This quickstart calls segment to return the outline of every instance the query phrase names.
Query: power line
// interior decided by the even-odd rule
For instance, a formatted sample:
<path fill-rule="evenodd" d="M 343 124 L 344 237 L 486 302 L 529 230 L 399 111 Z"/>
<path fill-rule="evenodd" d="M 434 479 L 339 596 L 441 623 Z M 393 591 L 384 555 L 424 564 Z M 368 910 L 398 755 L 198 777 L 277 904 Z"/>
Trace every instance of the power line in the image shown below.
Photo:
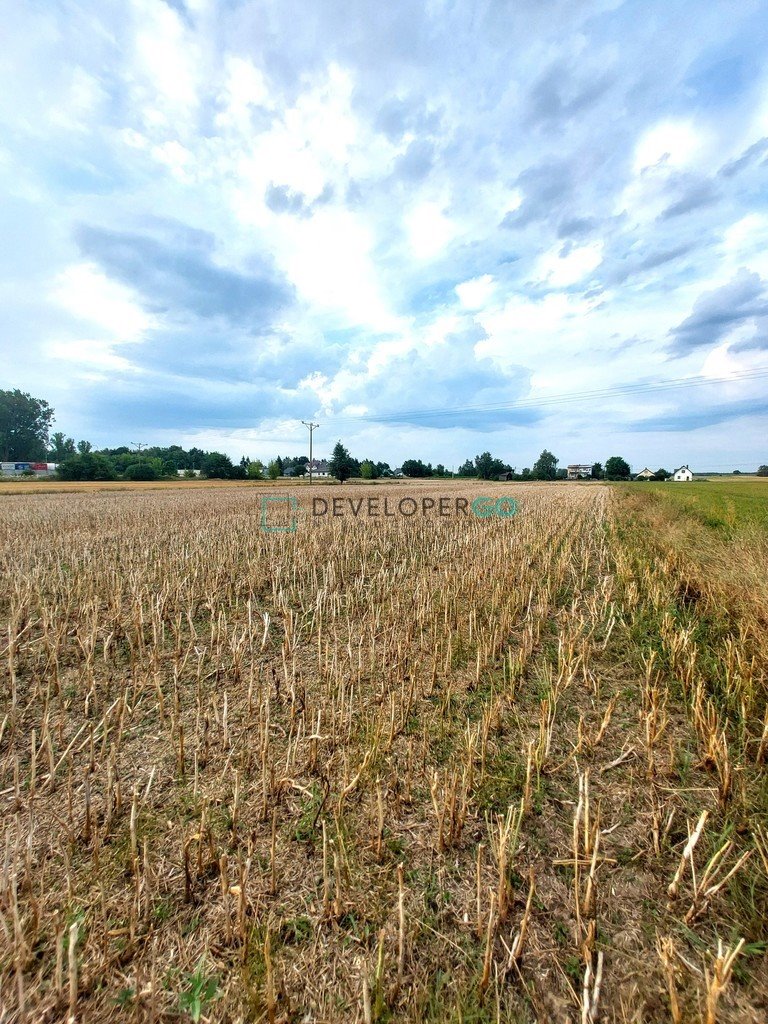
<path fill-rule="evenodd" d="M 405 410 L 395 414 L 376 416 L 340 416 L 333 419 L 376 423 L 397 422 L 407 419 L 429 418 L 437 416 L 448 416 L 470 412 L 481 412 L 502 411 L 598 400 L 606 398 L 679 390 L 710 385 L 755 380 L 768 378 L 768 367 L 758 367 L 750 370 L 738 371 L 724 377 L 705 377 L 701 376 L 664 379 L 657 381 L 562 393 L 538 398 L 534 397 L 507 402 L 415 410 Z"/>

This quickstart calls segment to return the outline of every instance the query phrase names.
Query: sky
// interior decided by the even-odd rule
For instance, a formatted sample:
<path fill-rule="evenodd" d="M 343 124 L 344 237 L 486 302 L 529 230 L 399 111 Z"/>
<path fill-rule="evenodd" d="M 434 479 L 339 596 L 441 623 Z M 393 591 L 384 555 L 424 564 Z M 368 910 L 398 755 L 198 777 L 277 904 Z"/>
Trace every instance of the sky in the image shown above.
<path fill-rule="evenodd" d="M 0 0 L 0 336 L 0 388 L 18 387 L 52 403 L 58 430 L 101 446 L 177 443 L 262 459 L 307 452 L 306 419 L 316 421 L 315 455 L 327 455 L 338 438 L 357 456 L 398 464 L 411 456 L 452 467 L 486 449 L 520 470 L 547 448 L 565 465 L 622 455 L 636 468 L 746 469 L 768 462 L 768 352 L 768 3 L 583 0 L 118 0 Z"/>

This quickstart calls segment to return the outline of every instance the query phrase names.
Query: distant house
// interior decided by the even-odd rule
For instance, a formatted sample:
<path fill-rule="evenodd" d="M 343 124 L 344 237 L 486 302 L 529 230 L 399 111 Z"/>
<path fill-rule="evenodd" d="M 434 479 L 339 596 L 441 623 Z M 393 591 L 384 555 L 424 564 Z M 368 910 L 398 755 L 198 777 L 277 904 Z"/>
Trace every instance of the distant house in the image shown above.
<path fill-rule="evenodd" d="M 693 480 L 693 473 L 686 464 L 673 472 L 673 481 L 685 482 L 689 482 Z"/>
<path fill-rule="evenodd" d="M 330 475 L 328 461 L 324 459 L 318 460 L 313 459 L 311 463 L 308 463 L 306 471 L 307 475 L 311 472 L 313 477 L 329 477 Z"/>
<path fill-rule="evenodd" d="M 506 471 L 499 474 L 497 479 L 500 481 L 509 481 L 513 480 L 516 474 L 512 471 Z"/>
<path fill-rule="evenodd" d="M 567 465 L 567 479 L 570 480 L 588 479 L 591 477 L 592 469 L 592 465 L 580 464 Z"/>
<path fill-rule="evenodd" d="M 639 473 L 635 477 L 636 480 L 647 480 L 654 479 L 656 475 L 655 472 L 646 467 Z"/>
<path fill-rule="evenodd" d="M 189 469 L 177 469 L 177 476 L 181 477 L 185 477 L 190 471 Z M 195 477 L 201 477 L 201 469 L 192 469 L 191 471 Z"/>

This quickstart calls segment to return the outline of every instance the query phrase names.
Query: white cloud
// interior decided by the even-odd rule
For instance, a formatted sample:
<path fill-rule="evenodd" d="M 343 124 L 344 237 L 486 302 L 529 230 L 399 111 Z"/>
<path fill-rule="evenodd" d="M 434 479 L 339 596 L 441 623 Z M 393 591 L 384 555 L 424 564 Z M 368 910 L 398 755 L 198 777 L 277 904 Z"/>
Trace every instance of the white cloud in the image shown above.
<path fill-rule="evenodd" d="M 93 264 L 81 263 L 70 266 L 57 277 L 50 296 L 56 303 L 79 319 L 102 328 L 115 341 L 127 342 L 138 341 L 148 329 L 156 325 L 156 318 L 145 312 L 132 290 L 108 277 Z"/>
<path fill-rule="evenodd" d="M 192 127 L 191 121 L 198 104 L 200 89 L 204 82 L 206 69 L 199 40 L 170 5 L 149 0 L 131 0 L 131 11 L 133 22 L 133 52 L 130 73 L 130 82 L 136 107 L 145 125 L 157 131 L 183 134 Z"/>
<path fill-rule="evenodd" d="M 660 122 L 644 133 L 639 139 L 635 149 L 634 168 L 636 174 L 640 174 L 646 169 L 661 164 L 675 168 L 680 168 L 694 164 L 701 155 L 704 148 L 705 139 L 702 131 L 689 121 L 678 120 Z"/>
<path fill-rule="evenodd" d="M 468 309 L 481 309 L 487 305 L 496 291 L 496 285 L 493 275 L 487 274 L 464 282 L 456 286 L 455 290 L 462 306 Z"/>
<path fill-rule="evenodd" d="M 566 287 L 576 284 L 598 267 L 602 261 L 603 243 L 599 241 L 563 252 L 561 245 L 542 255 L 537 262 L 534 272 L 535 277 L 553 287 Z"/>
<path fill-rule="evenodd" d="M 706 348 L 670 366 L 668 332 L 689 315 L 700 295 L 732 280 L 742 267 L 768 278 L 768 216 L 759 184 L 767 107 L 756 82 L 733 83 L 734 93 L 712 98 L 706 70 L 722 37 L 754 67 L 761 56 L 745 6 L 696 18 L 682 42 L 662 33 L 650 54 L 618 0 L 560 6 L 558 25 L 537 9 L 498 5 L 480 15 L 457 3 L 429 5 L 415 19 L 403 0 L 390 0 L 374 24 L 353 7 L 309 3 L 129 0 L 122 6 L 79 0 L 77 11 L 55 5 L 11 6 L 4 30 L 11 41 L 0 59 L 0 119 L 6 127 L 0 165 L 6 257 L 1 315 L 14 325 L 0 336 L 30 339 L 30 354 L 63 358 L 61 380 L 81 380 L 84 367 L 117 377 L 137 366 L 179 385 L 178 367 L 158 367 L 165 346 L 125 345 L 183 317 L 191 365 L 210 374 L 209 389 L 258 357 L 275 404 L 296 400 L 292 382 L 303 374 L 308 400 L 328 409 L 376 407 L 375 394 L 420 363 L 439 371 L 456 359 L 467 368 L 454 392 L 446 375 L 442 400 L 473 404 L 487 355 L 501 370 L 519 367 L 533 375 L 534 393 L 698 371 L 703 359 L 716 370 L 762 356 L 758 349 L 733 354 L 728 346 L 749 339 L 738 327 L 708 356 Z M 151 285 L 170 265 L 185 296 L 195 287 L 222 288 L 212 307 L 226 308 L 226 292 L 272 276 L 288 297 L 257 339 L 247 333 L 227 339 L 220 367 L 209 354 L 210 333 L 185 303 L 156 318 L 141 295 L 107 276 L 122 274 Z M 100 265 L 83 263 L 77 247 L 82 225 L 116 236 L 151 237 L 142 251 L 158 263 L 138 275 L 117 241 Z M 414 427 L 409 443 L 435 436 L 482 451 L 494 438 Z M 411 401 L 427 405 L 438 378 L 425 371 Z M 382 429 L 382 457 L 395 458 L 404 433 Z M 553 417 L 541 445 L 554 446 L 561 427 Z M 38 319 L 40 282 L 56 281 Z M 437 442 L 415 454 L 447 461 Z M 651 19 L 667 16 L 661 0 L 651 0 Z M 597 430 L 574 413 L 569 429 Z M 686 78 L 691 68 L 705 68 L 695 87 Z"/>
<path fill-rule="evenodd" d="M 381 292 L 371 253 L 374 242 L 373 233 L 363 218 L 351 211 L 334 207 L 319 208 L 309 219 L 285 218 L 277 242 L 278 263 L 298 290 L 302 299 L 319 311 L 333 311 L 341 316 L 343 326 L 363 325 L 380 332 L 396 329 L 399 321 L 391 312 Z"/>
<path fill-rule="evenodd" d="M 83 365 L 93 369 L 120 371 L 131 371 L 133 367 L 130 361 L 119 355 L 114 351 L 110 342 L 101 339 L 70 338 L 66 339 L 53 339 L 46 344 L 46 352 L 51 358 L 64 360 L 70 363 Z"/>
<path fill-rule="evenodd" d="M 254 107 L 271 107 L 270 93 L 265 75 L 252 61 L 241 57 L 231 56 L 226 59 L 224 73 L 225 81 L 218 98 L 222 108 L 216 113 L 215 122 L 218 128 L 246 132 L 252 128 L 251 117 Z"/>
<path fill-rule="evenodd" d="M 724 280 L 730 278 L 736 269 L 744 267 L 768 279 L 768 216 L 762 213 L 752 212 L 731 225 L 723 232 L 722 251 L 729 268 L 720 275 Z"/>
<path fill-rule="evenodd" d="M 426 260 L 433 259 L 442 253 L 457 232 L 455 226 L 445 214 L 442 206 L 439 202 L 429 201 L 417 205 L 406 218 L 406 227 L 412 254 L 418 260 Z"/>

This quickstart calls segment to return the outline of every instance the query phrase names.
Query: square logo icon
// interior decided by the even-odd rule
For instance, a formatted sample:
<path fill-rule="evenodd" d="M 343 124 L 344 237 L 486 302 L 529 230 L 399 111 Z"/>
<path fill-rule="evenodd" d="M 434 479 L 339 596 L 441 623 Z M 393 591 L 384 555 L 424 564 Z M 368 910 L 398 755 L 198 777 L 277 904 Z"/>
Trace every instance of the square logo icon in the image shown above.
<path fill-rule="evenodd" d="M 286 532 L 291 533 L 296 531 L 297 527 L 297 519 L 295 515 L 291 515 L 288 525 L 270 525 L 268 521 L 268 508 L 270 504 L 287 504 L 293 513 L 298 507 L 298 501 L 296 497 L 292 495 L 261 495 L 261 518 L 260 523 L 262 531 L 273 533 Z"/>

